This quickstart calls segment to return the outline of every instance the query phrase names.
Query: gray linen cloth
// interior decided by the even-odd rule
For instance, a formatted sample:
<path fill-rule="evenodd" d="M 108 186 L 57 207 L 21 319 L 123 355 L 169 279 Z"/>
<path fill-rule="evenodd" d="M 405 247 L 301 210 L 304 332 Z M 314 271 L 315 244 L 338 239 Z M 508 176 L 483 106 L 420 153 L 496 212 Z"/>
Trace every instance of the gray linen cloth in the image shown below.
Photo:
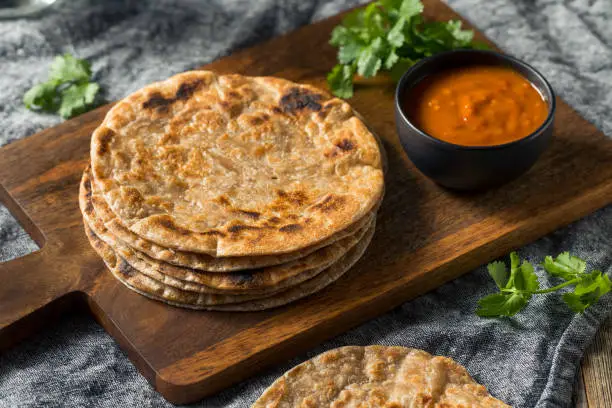
<path fill-rule="evenodd" d="M 55 6 L 51 12 L 37 18 L 0 22 L 0 144 L 5 144 L 60 122 L 56 117 L 27 112 L 22 106 L 21 96 L 33 84 L 44 79 L 53 56 L 67 51 L 92 61 L 96 79 L 106 90 L 109 101 L 120 98 L 145 84 L 213 60 L 237 48 L 244 47 L 333 14 L 357 3 L 351 0 L 315 1 L 294 0 L 236 1 L 65 1 Z M 275 368 L 195 405 L 205 407 L 248 407 L 275 378 L 294 365 L 325 350 L 342 345 L 392 344 L 425 349 L 432 353 L 450 356 L 461 362 L 478 381 L 486 385 L 493 394 L 516 407 L 569 407 L 576 373 L 583 351 L 612 307 L 611 295 L 579 317 L 568 311 L 558 295 L 538 296 L 517 318 L 496 320 L 479 319 L 473 312 L 477 299 L 495 289 L 483 266 L 474 271 Z M 505 50 L 533 64 L 549 78 L 560 95 L 607 134 L 612 134 L 612 23 L 612 0 L 545 1 L 541 0 L 453 0 L 449 3 L 474 23 Z M 141 377 L 112 339 L 87 314 L 75 314 L 0 356 L 0 407 L 170 407 Z M 589 265 L 610 273 L 612 261 L 612 206 L 521 249 L 520 255 L 538 263 L 544 255 L 569 250 L 588 260 Z M 0 210 L 0 259 L 8 259 L 31 251 L 36 247 L 5 210 Z"/>

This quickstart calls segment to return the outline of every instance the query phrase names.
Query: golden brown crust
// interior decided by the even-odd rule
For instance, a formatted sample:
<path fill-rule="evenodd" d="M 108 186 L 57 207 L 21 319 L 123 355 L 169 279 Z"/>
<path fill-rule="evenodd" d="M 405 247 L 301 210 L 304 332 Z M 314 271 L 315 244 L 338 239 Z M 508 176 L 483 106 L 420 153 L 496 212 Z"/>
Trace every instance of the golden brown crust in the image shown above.
<path fill-rule="evenodd" d="M 380 151 L 375 139 L 346 103 L 314 88 L 275 78 L 252 78 L 236 75 L 218 76 L 210 72 L 196 71 L 178 75 L 166 81 L 151 85 L 119 102 L 92 136 L 91 158 L 95 183 L 119 221 L 137 235 L 163 246 L 185 251 L 204 253 L 219 257 L 268 255 L 293 252 L 325 240 L 363 218 L 383 197 L 383 177 Z"/>
<path fill-rule="evenodd" d="M 92 196 L 91 181 L 87 169 L 83 175 L 80 187 L 79 203 L 85 221 L 95 234 L 107 244 L 131 266 L 146 275 L 164 284 L 184 290 L 199 293 L 238 294 L 271 294 L 298 284 L 313 277 L 330 266 L 340 258 L 362 238 L 371 224 L 373 216 L 369 216 L 367 225 L 360 229 L 354 234 L 311 253 L 305 257 L 279 265 L 250 270 L 246 270 L 223 273 L 213 273 L 176 266 L 151 258 L 128 246 L 108 231 L 92 205 Z"/>
<path fill-rule="evenodd" d="M 90 169 L 86 169 L 83 176 L 82 185 L 87 195 L 86 205 L 91 207 L 90 212 L 96 213 L 96 219 L 103 223 L 105 228 L 118 240 L 133 248 L 136 252 L 140 252 L 156 260 L 179 266 L 211 272 L 228 272 L 262 268 L 294 261 L 303 258 L 324 247 L 333 244 L 339 240 L 354 236 L 359 231 L 367 226 L 378 208 L 378 205 L 362 219 L 331 237 L 315 245 L 291 253 L 248 257 L 232 257 L 216 258 L 207 254 L 181 251 L 164 247 L 140 237 L 121 224 L 112 212 L 103 197 L 98 194 L 91 179 Z M 273 218 L 272 223 L 277 222 Z"/>
<path fill-rule="evenodd" d="M 85 220 L 84 221 L 86 234 L 92 246 L 103 260 L 115 278 L 120 281 L 129 288 L 134 290 L 139 293 L 149 297 L 162 299 L 168 303 L 177 304 L 195 305 L 198 308 L 206 308 L 207 306 L 228 304 L 238 302 L 248 301 L 262 297 L 262 295 L 233 295 L 187 291 L 173 287 L 142 273 L 133 267 L 98 236 L 92 230 Z"/>
<path fill-rule="evenodd" d="M 128 288 L 144 296 L 173 306 L 201 310 L 232 311 L 258 311 L 278 307 L 300 299 L 321 290 L 336 280 L 352 267 L 364 253 L 370 242 L 376 226 L 372 225 L 359 243 L 345 254 L 341 259 L 325 271 L 308 280 L 286 290 L 264 297 L 260 295 L 225 295 L 189 292 L 166 285 L 141 273 L 114 252 L 112 248 L 96 235 L 85 222 L 85 232 L 92 246 L 100 256 L 113 275 Z"/>
<path fill-rule="evenodd" d="M 510 408 L 506 404 L 490 396 L 485 387 L 476 383 L 462 366 L 449 358 L 431 355 L 425 351 L 395 346 L 390 347 L 382 346 L 347 346 L 328 351 L 291 369 L 273 383 L 251 407 L 258 408 L 326 407 L 337 408 L 377 407 L 396 408 L 406 407 L 419 408 Z"/>

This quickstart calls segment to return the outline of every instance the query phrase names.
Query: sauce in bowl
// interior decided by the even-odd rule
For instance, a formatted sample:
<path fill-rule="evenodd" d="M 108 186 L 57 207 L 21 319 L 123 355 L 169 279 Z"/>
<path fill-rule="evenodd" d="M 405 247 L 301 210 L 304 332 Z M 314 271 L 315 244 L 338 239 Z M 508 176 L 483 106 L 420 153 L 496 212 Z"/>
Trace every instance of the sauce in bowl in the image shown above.
<path fill-rule="evenodd" d="M 446 70 L 427 76 L 407 92 L 403 102 L 405 111 L 414 125 L 432 137 L 457 145 L 470 146 L 490 146 L 504 144 L 524 138 L 532 133 L 542 125 L 548 116 L 548 105 L 538 90 L 524 77 L 510 68 L 498 66 L 486 66 L 474 65 L 451 70 Z"/>

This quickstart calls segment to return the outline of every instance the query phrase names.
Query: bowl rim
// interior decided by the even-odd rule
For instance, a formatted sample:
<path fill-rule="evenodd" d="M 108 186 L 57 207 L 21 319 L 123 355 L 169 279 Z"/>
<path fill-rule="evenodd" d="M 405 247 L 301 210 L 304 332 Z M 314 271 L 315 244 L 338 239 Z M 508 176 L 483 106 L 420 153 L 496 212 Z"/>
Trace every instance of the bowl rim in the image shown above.
<path fill-rule="evenodd" d="M 486 50 L 459 49 L 439 53 L 421 60 L 409 68 L 401 77 L 396 87 L 394 100 L 396 112 L 399 112 L 404 123 L 421 136 L 445 148 L 476 151 L 481 150 L 495 150 L 502 149 L 525 143 L 538 137 L 543 133 L 551 126 L 554 119 L 556 108 L 556 95 L 551 85 L 542 73 L 529 64 L 517 58 L 497 51 Z M 400 95 L 407 86 L 408 78 L 413 72 L 440 59 L 459 53 L 468 54 L 486 55 L 495 57 L 508 62 L 510 66 L 519 66 L 530 72 L 540 80 L 551 97 L 548 106 L 548 115 L 542 124 L 534 131 L 522 138 L 507 143 L 495 145 L 475 145 L 473 146 L 456 144 L 442 140 L 430 135 L 422 130 L 412 123 L 402 106 L 400 99 Z M 444 69 L 453 70 L 452 66 Z M 526 78 L 533 86 L 533 82 Z M 481 65 L 488 65 L 486 62 Z"/>

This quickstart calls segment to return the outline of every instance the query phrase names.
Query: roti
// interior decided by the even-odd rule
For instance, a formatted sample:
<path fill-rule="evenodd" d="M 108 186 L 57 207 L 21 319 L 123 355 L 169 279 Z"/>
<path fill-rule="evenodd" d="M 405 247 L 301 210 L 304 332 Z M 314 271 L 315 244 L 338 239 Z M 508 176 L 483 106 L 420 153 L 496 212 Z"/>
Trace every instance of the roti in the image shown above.
<path fill-rule="evenodd" d="M 84 172 L 81 188 L 86 189 L 81 193 L 86 194 L 85 200 L 91 203 L 82 208 L 83 213 L 88 209 L 96 214 L 95 218 L 104 224 L 105 228 L 116 238 L 135 250 L 151 258 L 171 264 L 211 272 L 226 272 L 256 269 L 290 262 L 307 256 L 325 246 L 331 245 L 337 241 L 354 235 L 367 226 L 378 208 L 378 205 L 363 218 L 346 229 L 323 241 L 295 252 L 275 255 L 231 257 L 217 258 L 207 254 L 181 251 L 161 246 L 140 237 L 121 224 L 112 212 L 103 197 L 98 194 L 91 179 L 91 171 L 89 167 Z M 100 235 L 94 228 L 94 232 Z"/>
<path fill-rule="evenodd" d="M 199 293 L 180 290 L 148 276 L 134 268 L 114 251 L 111 246 L 107 244 L 93 232 L 85 221 L 85 231 L 90 243 L 115 277 L 129 288 L 134 290 L 139 293 L 150 296 L 157 296 L 162 299 L 179 304 L 190 304 L 202 306 L 215 305 L 245 301 L 257 298 L 263 296 L 258 294 L 252 295 L 245 294 L 241 295 L 209 293 Z"/>
<path fill-rule="evenodd" d="M 375 229 L 375 225 L 371 225 L 363 239 L 338 261 L 325 271 L 315 277 L 287 290 L 265 297 L 254 295 L 226 295 L 195 293 L 173 288 L 143 274 L 131 266 L 113 251 L 111 247 L 94 234 L 89 227 L 85 224 L 85 232 L 91 244 L 113 275 L 128 288 L 146 297 L 171 305 L 179 307 L 202 310 L 233 311 L 258 311 L 281 306 L 297 300 L 319 291 L 338 279 L 352 267 L 361 257 L 370 243 Z"/>
<path fill-rule="evenodd" d="M 87 172 L 85 172 L 80 186 L 79 203 L 85 221 L 95 234 L 113 249 L 117 254 L 134 268 L 146 275 L 165 284 L 181 289 L 201 293 L 247 293 L 254 294 L 273 293 L 304 281 L 311 278 L 330 266 L 340 258 L 362 238 L 372 221 L 373 216 L 368 216 L 368 224 L 355 234 L 320 249 L 302 258 L 284 264 L 251 270 L 247 270 L 225 273 L 212 273 L 171 265 L 152 258 L 129 247 L 113 236 L 104 226 L 91 203 L 92 196 Z"/>
<path fill-rule="evenodd" d="M 447 357 L 434 356 L 422 350 L 393 346 L 347 346 L 328 351 L 291 369 L 272 384 L 252 406 L 252 408 L 335 407 L 351 408 L 355 407 L 400 407 L 423 408 L 437 407 L 454 408 L 466 407 L 479 408 L 510 408 L 510 406 L 492 397 L 483 386 L 475 382 L 464 367 Z"/>
<path fill-rule="evenodd" d="M 273 255 L 295 252 L 323 241 L 363 219 L 382 199 L 384 183 L 380 150 L 374 137 L 348 104 L 313 87 L 271 77 L 219 76 L 211 72 L 194 70 L 148 86 L 124 99 L 114 106 L 92 136 L 91 161 L 96 186 L 121 224 L 137 235 L 164 247 L 190 252 L 204 253 L 217 257 Z"/>

